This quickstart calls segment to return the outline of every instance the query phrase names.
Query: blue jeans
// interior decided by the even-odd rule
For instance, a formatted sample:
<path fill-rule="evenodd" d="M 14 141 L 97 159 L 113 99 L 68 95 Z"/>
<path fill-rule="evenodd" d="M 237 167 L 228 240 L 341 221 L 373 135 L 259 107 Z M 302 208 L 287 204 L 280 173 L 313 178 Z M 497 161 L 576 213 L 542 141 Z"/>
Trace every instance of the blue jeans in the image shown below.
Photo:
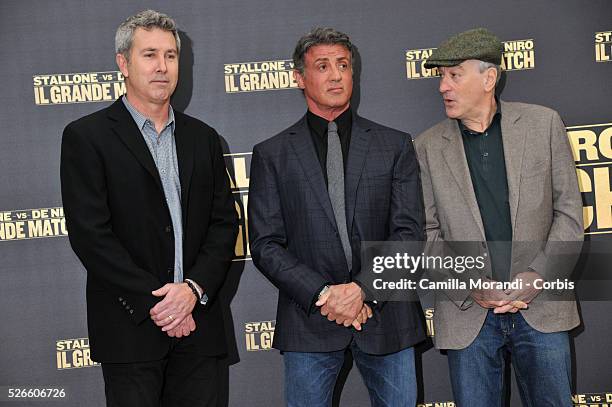
<path fill-rule="evenodd" d="M 543 333 L 531 328 L 519 312 L 515 314 L 494 314 L 491 309 L 480 332 L 474 341 L 467 348 L 459 350 L 448 350 L 448 359 L 452 388 L 457 407 L 493 407 L 502 406 L 503 397 L 504 353 L 510 352 L 523 406 L 530 407 L 573 407 L 571 396 L 571 361 L 568 332 Z"/>
<path fill-rule="evenodd" d="M 372 355 L 362 352 L 353 341 L 350 346 L 351 352 L 370 395 L 371 405 L 375 407 L 415 406 L 417 395 L 413 347 L 395 353 L 384 355 Z M 344 350 L 332 352 L 313 353 L 307 352 L 284 352 L 285 378 L 285 394 L 288 407 L 327 407 L 331 405 L 334 387 L 339 373 L 344 361 Z"/>

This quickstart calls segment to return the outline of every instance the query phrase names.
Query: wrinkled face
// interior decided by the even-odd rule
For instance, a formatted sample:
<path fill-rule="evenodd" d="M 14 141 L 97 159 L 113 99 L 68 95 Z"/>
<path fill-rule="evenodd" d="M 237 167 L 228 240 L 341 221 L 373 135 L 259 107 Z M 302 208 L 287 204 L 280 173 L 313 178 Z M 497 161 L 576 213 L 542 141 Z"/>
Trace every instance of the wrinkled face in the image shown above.
<path fill-rule="evenodd" d="M 304 62 L 304 74 L 295 71 L 295 77 L 299 87 L 304 90 L 304 94 L 308 107 L 312 112 L 321 116 L 323 112 L 336 111 L 341 112 L 348 107 L 352 93 L 353 84 L 351 58 L 350 50 L 341 45 L 327 45 L 321 44 L 309 48 L 305 55 Z"/>
<path fill-rule="evenodd" d="M 163 104 L 168 102 L 177 85 L 178 77 L 178 52 L 175 39 L 172 32 L 155 28 L 148 30 L 137 28 L 134 33 L 129 62 L 122 54 L 117 54 L 117 63 L 122 73 L 125 77 L 127 93 L 131 100 L 140 103 L 150 103 Z"/>
<path fill-rule="evenodd" d="M 476 60 L 467 60 L 458 65 L 451 67 L 440 67 L 439 70 L 441 75 L 439 87 L 439 90 L 442 95 L 447 116 L 452 119 L 458 119 L 463 120 L 477 117 L 477 113 L 481 107 L 487 100 L 487 79 L 488 75 L 487 71 L 480 73 L 479 68 L 480 62 Z"/>

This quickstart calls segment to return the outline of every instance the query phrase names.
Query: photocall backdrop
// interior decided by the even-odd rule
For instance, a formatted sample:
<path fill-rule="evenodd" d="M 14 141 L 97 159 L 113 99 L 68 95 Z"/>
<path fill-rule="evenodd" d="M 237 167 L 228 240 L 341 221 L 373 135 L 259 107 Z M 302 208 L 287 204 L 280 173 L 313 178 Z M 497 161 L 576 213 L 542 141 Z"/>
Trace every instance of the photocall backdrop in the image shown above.
<path fill-rule="evenodd" d="M 246 220 L 252 146 L 289 126 L 305 113 L 305 102 L 291 75 L 291 53 L 298 38 L 315 26 L 331 26 L 348 33 L 358 48 L 353 105 L 364 117 L 416 135 L 444 118 L 435 70 L 424 69 L 423 62 L 438 44 L 452 34 L 481 25 L 493 30 L 504 43 L 502 99 L 541 104 L 558 110 L 565 122 L 574 151 L 584 203 L 585 232 L 590 239 L 612 239 L 612 192 L 610 172 L 612 161 L 612 3 L 608 0 L 464 1 L 282 1 L 152 1 L 70 0 L 52 1 L 0 1 L 0 124 L 0 263 L 2 278 L 0 293 L 0 403 L 19 405 L 104 406 L 101 368 L 89 358 L 85 308 L 85 271 L 69 247 L 59 186 L 60 137 L 66 123 L 107 106 L 126 90 L 114 61 L 114 32 L 123 18 L 150 7 L 174 16 L 182 33 L 180 81 L 172 106 L 214 126 L 223 137 L 228 170 L 241 222 L 234 263 L 223 294 L 228 332 L 235 339 L 221 374 L 229 375 L 229 389 L 225 394 L 230 406 L 277 406 L 283 403 L 282 357 L 270 347 L 274 333 L 277 291 L 255 268 L 250 258 Z M 576 406 L 612 406 L 611 302 L 583 301 L 581 305 L 582 325 L 572 332 Z M 426 343 L 419 347 L 417 361 L 420 406 L 453 406 L 445 356 Z M 369 406 L 369 398 L 355 368 L 341 378 L 341 406 Z M 430 302 L 422 305 L 430 334 L 435 334 Z M 520 406 L 518 392 L 513 384 L 511 406 Z M 43 399 L 41 389 L 51 389 Z"/>

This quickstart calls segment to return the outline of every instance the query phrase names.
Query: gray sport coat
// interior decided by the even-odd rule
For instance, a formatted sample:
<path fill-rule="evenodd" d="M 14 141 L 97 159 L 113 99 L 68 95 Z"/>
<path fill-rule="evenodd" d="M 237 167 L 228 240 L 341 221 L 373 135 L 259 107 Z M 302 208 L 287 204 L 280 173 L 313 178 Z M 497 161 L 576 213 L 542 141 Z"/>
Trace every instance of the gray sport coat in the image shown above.
<path fill-rule="evenodd" d="M 511 259 L 511 276 L 530 269 L 544 275 L 547 264 L 547 253 L 555 247 L 555 241 L 575 242 L 583 240 L 582 203 L 578 185 L 574 161 L 564 125 L 557 112 L 542 106 L 501 101 L 501 126 L 508 186 L 513 238 L 513 242 L 535 242 L 531 244 L 513 244 Z M 456 120 L 446 119 L 421 134 L 415 142 L 420 165 L 426 217 L 426 233 L 428 241 L 483 241 L 483 253 L 487 251 L 485 234 L 466 159 L 460 130 Z M 442 349 L 463 349 L 475 339 L 483 324 L 487 311 L 472 300 L 467 289 L 463 301 L 451 300 L 440 291 L 436 292 L 434 320 L 436 347 Z M 535 329 L 542 332 L 555 332 L 569 330 L 577 326 L 580 321 L 573 295 L 568 301 L 555 300 L 551 291 L 541 293 L 522 314 L 526 321 Z M 489 278 L 492 272 L 488 266 L 485 273 Z"/>

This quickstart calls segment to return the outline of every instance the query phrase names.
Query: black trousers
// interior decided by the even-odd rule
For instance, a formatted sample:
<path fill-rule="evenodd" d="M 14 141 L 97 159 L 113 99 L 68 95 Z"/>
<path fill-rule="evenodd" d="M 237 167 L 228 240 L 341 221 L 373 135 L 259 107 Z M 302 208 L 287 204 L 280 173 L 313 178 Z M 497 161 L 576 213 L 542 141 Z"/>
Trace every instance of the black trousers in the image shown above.
<path fill-rule="evenodd" d="M 128 363 L 101 363 L 105 386 L 106 403 L 108 407 L 217 407 L 220 386 L 219 379 L 219 359 L 215 357 L 199 355 L 194 349 L 195 345 L 181 339 L 173 340 L 173 345 L 167 356 L 162 360 Z"/>

